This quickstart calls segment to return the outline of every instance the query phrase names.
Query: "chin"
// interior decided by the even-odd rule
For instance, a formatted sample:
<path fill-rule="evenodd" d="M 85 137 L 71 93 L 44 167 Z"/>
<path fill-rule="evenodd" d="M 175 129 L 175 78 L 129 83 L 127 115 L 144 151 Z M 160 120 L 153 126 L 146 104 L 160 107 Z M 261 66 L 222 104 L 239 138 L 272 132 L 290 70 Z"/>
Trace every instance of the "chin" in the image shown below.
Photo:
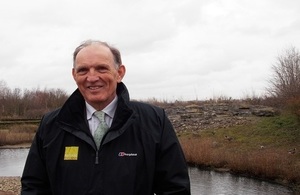
<path fill-rule="evenodd" d="M 87 98 L 89 101 L 97 103 L 98 102 L 102 102 L 106 100 L 108 98 L 106 98 L 101 95 L 91 95 L 93 96 L 88 96 L 88 98 Z"/>

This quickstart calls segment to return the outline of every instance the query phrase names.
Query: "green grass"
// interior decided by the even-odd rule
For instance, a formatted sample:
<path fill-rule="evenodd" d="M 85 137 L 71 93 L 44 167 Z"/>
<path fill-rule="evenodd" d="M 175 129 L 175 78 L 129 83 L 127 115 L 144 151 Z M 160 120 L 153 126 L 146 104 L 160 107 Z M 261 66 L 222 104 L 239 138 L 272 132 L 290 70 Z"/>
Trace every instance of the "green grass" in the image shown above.
<path fill-rule="evenodd" d="M 222 138 L 226 135 L 233 138 L 234 141 L 247 146 L 251 147 L 264 146 L 264 147 L 271 146 L 289 147 L 298 146 L 299 148 L 300 138 L 300 124 L 296 117 L 292 115 L 280 115 L 282 116 L 271 117 L 253 118 L 253 122 L 244 126 L 237 126 L 231 127 L 224 129 L 220 129 L 214 130 L 217 137 Z M 204 132 L 200 134 L 203 136 L 208 136 L 213 137 L 212 132 Z M 211 129 L 207 131 L 212 131 Z"/>

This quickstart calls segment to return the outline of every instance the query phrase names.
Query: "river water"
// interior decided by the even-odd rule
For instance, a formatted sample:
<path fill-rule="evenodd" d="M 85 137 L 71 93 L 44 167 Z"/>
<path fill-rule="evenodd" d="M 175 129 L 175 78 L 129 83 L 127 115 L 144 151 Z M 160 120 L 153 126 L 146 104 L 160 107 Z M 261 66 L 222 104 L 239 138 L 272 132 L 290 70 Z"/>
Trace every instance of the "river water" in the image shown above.
<path fill-rule="evenodd" d="M 289 189 L 280 185 L 259 180 L 243 177 L 235 176 L 229 173 L 221 173 L 213 171 L 201 170 L 195 167 L 189 167 L 189 173 L 191 181 L 191 185 L 192 195 L 258 195 L 291 195 L 294 193 Z M 28 153 L 28 149 L 0 149 L 0 176 L 21 176 L 25 162 Z"/>

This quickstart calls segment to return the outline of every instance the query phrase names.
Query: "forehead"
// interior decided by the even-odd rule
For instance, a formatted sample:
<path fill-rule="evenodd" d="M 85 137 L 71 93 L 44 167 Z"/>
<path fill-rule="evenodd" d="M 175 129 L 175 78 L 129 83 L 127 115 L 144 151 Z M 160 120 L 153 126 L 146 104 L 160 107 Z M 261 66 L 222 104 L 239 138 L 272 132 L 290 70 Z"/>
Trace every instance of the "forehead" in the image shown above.
<path fill-rule="evenodd" d="M 105 46 L 98 44 L 92 44 L 81 49 L 78 53 L 75 60 L 76 60 L 76 62 L 95 60 L 103 60 L 112 62 L 113 60 L 113 55 L 109 48 Z"/>

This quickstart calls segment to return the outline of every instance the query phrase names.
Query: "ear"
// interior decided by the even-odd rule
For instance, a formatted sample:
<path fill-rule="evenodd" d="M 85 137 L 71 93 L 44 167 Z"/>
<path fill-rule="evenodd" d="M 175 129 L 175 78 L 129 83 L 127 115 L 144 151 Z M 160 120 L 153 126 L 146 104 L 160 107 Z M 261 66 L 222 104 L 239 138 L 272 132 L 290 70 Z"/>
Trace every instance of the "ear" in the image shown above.
<path fill-rule="evenodd" d="M 117 82 L 120 83 L 125 75 L 126 71 L 126 69 L 124 65 L 120 65 L 120 67 L 118 69 L 118 75 Z"/>

